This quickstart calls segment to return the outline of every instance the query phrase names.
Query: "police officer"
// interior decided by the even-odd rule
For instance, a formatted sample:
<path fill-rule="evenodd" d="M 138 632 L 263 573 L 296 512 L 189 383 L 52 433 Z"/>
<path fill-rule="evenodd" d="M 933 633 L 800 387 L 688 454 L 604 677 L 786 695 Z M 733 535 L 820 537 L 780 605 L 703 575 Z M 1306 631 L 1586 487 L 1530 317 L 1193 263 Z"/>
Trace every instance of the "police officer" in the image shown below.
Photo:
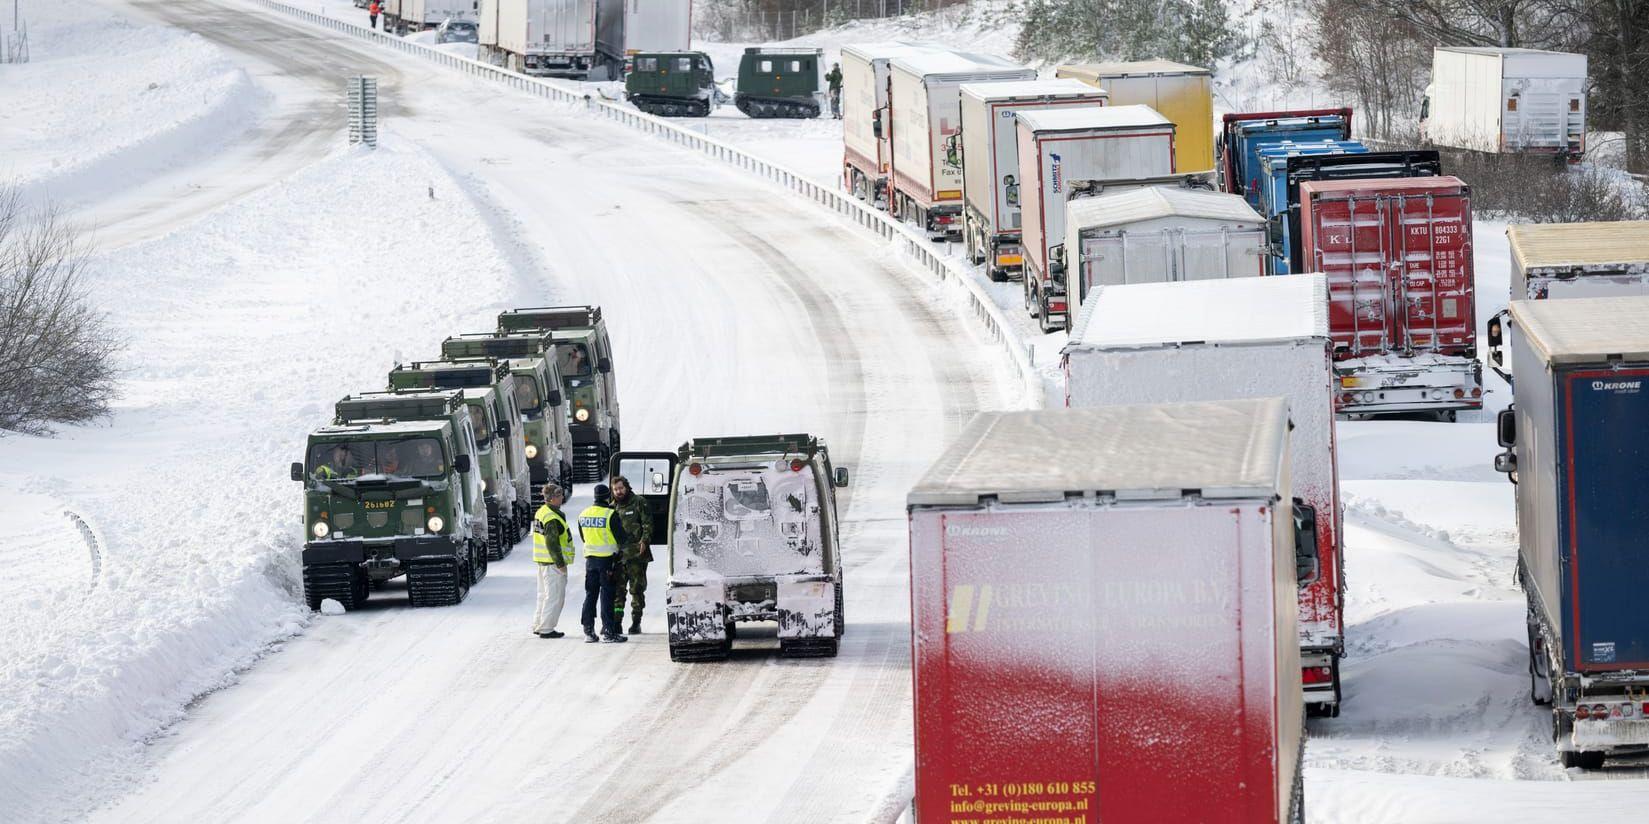
<path fill-rule="evenodd" d="M 628 634 L 641 634 L 641 620 L 645 602 L 647 566 L 652 559 L 650 547 L 653 518 L 650 505 L 646 499 L 635 494 L 627 478 L 616 475 L 612 480 L 614 499 L 613 508 L 627 537 L 620 554 L 620 573 L 614 600 L 615 618 L 621 627 L 624 619 L 626 583 L 629 592 L 631 621 Z"/>
<path fill-rule="evenodd" d="M 602 641 L 620 643 L 628 640 L 620 631 L 614 608 L 614 593 L 618 579 L 619 559 L 615 556 L 630 540 L 612 507 L 612 493 L 607 485 L 597 485 L 594 489 L 594 503 L 579 515 L 579 524 L 585 550 L 585 596 L 581 617 L 587 643 Z M 599 609 L 603 627 L 600 638 L 595 634 L 594 622 Z"/>
<path fill-rule="evenodd" d="M 543 486 L 545 504 L 538 509 L 533 518 L 533 559 L 537 567 L 537 606 L 532 631 L 541 638 L 561 638 L 566 634 L 555 629 L 564 604 L 568 568 L 574 558 L 571 530 L 561 510 L 565 500 L 565 492 L 554 482 Z"/>

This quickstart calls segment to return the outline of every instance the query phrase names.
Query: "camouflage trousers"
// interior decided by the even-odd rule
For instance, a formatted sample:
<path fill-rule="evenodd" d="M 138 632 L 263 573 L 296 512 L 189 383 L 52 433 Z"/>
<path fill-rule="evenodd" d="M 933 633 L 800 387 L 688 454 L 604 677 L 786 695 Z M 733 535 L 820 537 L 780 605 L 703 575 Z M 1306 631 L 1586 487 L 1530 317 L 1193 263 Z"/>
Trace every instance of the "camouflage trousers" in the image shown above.
<path fill-rule="evenodd" d="M 613 607 L 618 620 L 622 621 L 625 611 L 625 592 L 628 590 L 632 621 L 639 621 L 646 605 L 645 591 L 647 584 L 647 569 L 649 562 L 640 557 L 626 555 L 621 564 L 614 566 L 617 579 Z"/>

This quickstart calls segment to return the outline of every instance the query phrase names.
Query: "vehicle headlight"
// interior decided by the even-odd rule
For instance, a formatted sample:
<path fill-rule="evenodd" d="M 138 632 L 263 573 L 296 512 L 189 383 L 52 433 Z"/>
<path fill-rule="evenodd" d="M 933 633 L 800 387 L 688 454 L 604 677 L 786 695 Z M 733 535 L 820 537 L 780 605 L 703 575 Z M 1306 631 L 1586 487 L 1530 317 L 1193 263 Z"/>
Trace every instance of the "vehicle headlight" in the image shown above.
<path fill-rule="evenodd" d="M 574 419 L 579 422 L 587 422 L 590 418 L 590 411 L 586 408 L 579 408 L 574 413 Z"/>
<path fill-rule="evenodd" d="M 324 538 L 330 533 L 330 527 L 328 523 L 324 521 L 316 521 L 312 527 L 312 533 L 317 538 Z"/>
<path fill-rule="evenodd" d="M 525 454 L 528 459 L 535 459 L 539 452 L 537 446 L 533 444 L 527 444 L 525 448 Z"/>
<path fill-rule="evenodd" d="M 430 532 L 440 533 L 445 526 L 444 519 L 437 515 L 429 518 L 427 522 L 427 527 Z"/>
<path fill-rule="evenodd" d="M 493 492 L 493 479 L 483 479 L 483 492 L 490 494 Z"/>

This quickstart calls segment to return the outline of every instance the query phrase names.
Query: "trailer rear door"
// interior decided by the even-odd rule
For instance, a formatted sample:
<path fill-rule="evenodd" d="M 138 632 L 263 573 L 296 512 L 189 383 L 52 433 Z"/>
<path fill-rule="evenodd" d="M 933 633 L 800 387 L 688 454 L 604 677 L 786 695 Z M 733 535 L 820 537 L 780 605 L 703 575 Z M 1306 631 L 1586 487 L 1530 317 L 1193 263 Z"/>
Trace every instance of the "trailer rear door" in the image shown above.
<path fill-rule="evenodd" d="M 1337 359 L 1364 357 L 1384 353 L 1470 355 L 1476 342 L 1469 188 L 1453 177 L 1377 181 L 1309 182 L 1302 184 L 1302 208 L 1308 212 L 1304 244 L 1311 259 L 1307 271 L 1322 271 L 1328 276 L 1331 324 Z"/>
<path fill-rule="evenodd" d="M 1649 524 L 1649 442 L 1642 436 L 1649 419 L 1649 368 L 1629 369 L 1594 369 L 1561 373 L 1563 386 L 1560 412 L 1564 434 L 1559 448 L 1568 458 L 1562 461 L 1569 508 L 1563 524 L 1569 548 L 1568 614 L 1563 619 L 1579 630 L 1565 633 L 1573 646 L 1569 653 L 1582 671 L 1649 668 L 1649 614 L 1641 606 L 1643 592 L 1649 592 L 1649 556 L 1645 553 L 1643 530 L 1624 526 Z"/>

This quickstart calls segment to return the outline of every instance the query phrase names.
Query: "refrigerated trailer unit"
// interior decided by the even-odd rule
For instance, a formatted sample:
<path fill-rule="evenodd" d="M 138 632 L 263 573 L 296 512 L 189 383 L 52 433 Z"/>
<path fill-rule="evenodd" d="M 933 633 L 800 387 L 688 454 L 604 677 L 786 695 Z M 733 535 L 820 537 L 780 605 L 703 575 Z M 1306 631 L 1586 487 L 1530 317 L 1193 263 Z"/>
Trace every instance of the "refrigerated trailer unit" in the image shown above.
<path fill-rule="evenodd" d="M 915 820 L 928 824 L 979 820 L 1017 805 L 1063 820 L 1126 824 L 1188 821 L 1301 822 L 1303 725 L 1295 620 L 1295 539 L 1301 529 L 1291 506 L 1285 402 L 1276 399 L 979 414 L 909 493 L 915 752 Z"/>
<path fill-rule="evenodd" d="M 1632 295 L 1649 295 L 1649 221 L 1622 221 L 1561 224 L 1522 224 L 1509 227 L 1507 233 L 1511 254 L 1511 300 Z"/>
<path fill-rule="evenodd" d="M 1476 358 L 1475 299 L 1470 188 L 1455 177 L 1445 176 L 1407 179 L 1306 181 L 1300 184 L 1305 269 L 1327 274 L 1336 366 L 1340 379 L 1339 410 L 1347 415 L 1430 411 L 1452 421 L 1458 409 L 1482 408 L 1481 364 Z"/>
<path fill-rule="evenodd" d="M 1521 48 L 1441 47 L 1434 50 L 1433 74 L 1421 109 L 1421 136 L 1433 144 L 1474 151 L 1547 153 L 1577 162 L 1585 151 L 1587 55 Z"/>
<path fill-rule="evenodd" d="M 930 233 L 960 240 L 962 203 L 962 166 L 959 146 L 951 138 L 961 132 L 960 85 L 972 82 L 1036 79 L 1036 71 L 1003 58 L 987 55 L 941 52 L 893 57 L 889 67 L 889 94 L 892 152 L 889 212 L 902 220 L 915 223 Z"/>
<path fill-rule="evenodd" d="M 842 121 L 844 150 L 843 185 L 859 199 L 885 205 L 887 196 L 886 186 L 892 163 L 891 122 L 888 115 L 889 62 L 896 57 L 946 51 L 942 47 L 920 43 L 886 42 L 843 46 L 841 50 L 841 66 L 843 78 Z"/>
<path fill-rule="evenodd" d="M 384 31 L 397 31 L 402 34 L 436 28 L 447 20 L 464 21 L 475 21 L 477 17 L 476 0 L 389 0 L 383 4 Z"/>
<path fill-rule="evenodd" d="M 1289 437 L 1292 490 L 1297 514 L 1309 513 L 1317 528 L 1317 544 L 1296 547 L 1301 674 L 1307 711 L 1320 716 L 1338 716 L 1340 703 L 1340 662 L 1344 648 L 1344 577 L 1341 518 L 1335 450 L 1334 374 L 1328 321 L 1326 281 L 1321 274 L 1104 286 L 1086 303 L 1063 353 L 1067 406 L 1083 408 L 1137 404 L 1275 397 L 1287 398 L 1292 426 Z"/>
<path fill-rule="evenodd" d="M 1212 73 L 1207 69 L 1161 60 L 1131 62 L 1064 65 L 1056 69 L 1055 77 L 1076 79 L 1107 90 L 1110 106 L 1137 104 L 1151 106 L 1175 124 L 1178 137 L 1176 144 L 1176 168 L 1185 171 L 1214 170 L 1214 129 Z"/>
<path fill-rule="evenodd" d="M 528 75 L 590 80 L 607 80 L 619 77 L 623 69 L 625 0 L 479 0 L 479 54 L 482 59 Z"/>
<path fill-rule="evenodd" d="M 1022 235 L 1025 305 L 1045 332 L 1066 327 L 1068 316 L 1063 254 L 1067 200 L 1113 183 L 1171 176 L 1174 172 L 1175 126 L 1159 113 L 1144 105 L 1049 109 L 1016 113 L 1021 187 Z"/>
<path fill-rule="evenodd" d="M 1267 242 L 1266 222 L 1238 195 L 1174 186 L 1148 186 L 1100 196 L 1070 200 L 1066 208 L 1066 244 L 1063 256 L 1067 264 L 1066 284 L 1070 303 L 1080 309 L 1097 286 L 1263 276 Z"/>
<path fill-rule="evenodd" d="M 623 51 L 626 56 L 642 52 L 665 52 L 688 51 L 691 47 L 691 21 L 693 4 L 692 0 L 625 0 L 623 35 Z"/>
<path fill-rule="evenodd" d="M 1021 270 L 1022 257 L 1020 249 L 1021 221 L 1020 198 L 1024 190 L 1019 179 L 1016 112 L 1055 108 L 1106 105 L 1106 92 L 1075 80 L 1066 79 L 966 84 L 960 87 L 962 128 L 960 136 L 963 163 L 964 243 L 973 264 L 984 264 L 991 280 L 1002 281 Z"/>
<path fill-rule="evenodd" d="M 1224 114 L 1215 149 L 1222 191 L 1243 195 L 1251 206 L 1260 209 L 1260 150 L 1285 143 L 1304 144 L 1350 140 L 1352 110 L 1348 108 Z"/>
<path fill-rule="evenodd" d="M 1512 407 L 1500 413 L 1499 437 L 1506 450 L 1494 463 L 1514 481 L 1519 537 L 1518 580 L 1527 597 L 1531 700 L 1551 705 L 1553 738 L 1564 767 L 1598 768 L 1618 748 L 1649 746 L 1649 611 L 1643 610 L 1643 593 L 1649 590 L 1649 568 L 1643 553 L 1649 518 L 1643 495 L 1649 484 L 1649 298 L 1636 296 L 1511 302 L 1507 332 L 1516 368 Z"/>

